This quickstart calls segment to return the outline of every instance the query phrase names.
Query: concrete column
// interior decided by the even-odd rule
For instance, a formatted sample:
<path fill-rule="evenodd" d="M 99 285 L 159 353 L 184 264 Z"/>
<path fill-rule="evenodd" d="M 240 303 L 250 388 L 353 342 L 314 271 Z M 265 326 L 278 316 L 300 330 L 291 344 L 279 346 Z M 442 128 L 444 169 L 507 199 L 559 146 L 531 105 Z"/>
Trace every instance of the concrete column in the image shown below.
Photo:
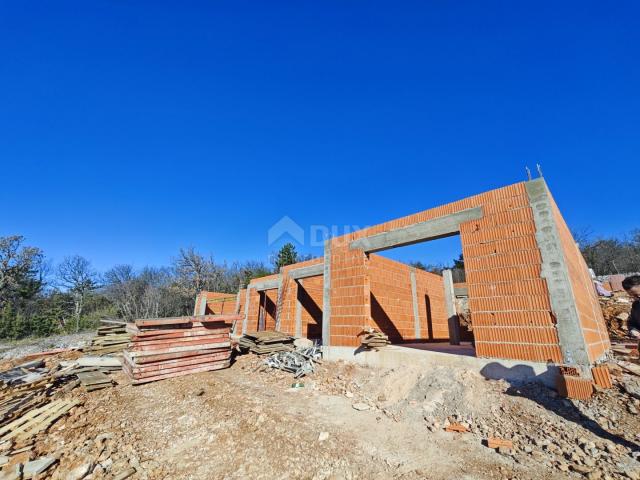
<path fill-rule="evenodd" d="M 331 274 L 330 270 L 331 260 L 331 239 L 325 240 L 324 257 L 323 284 L 323 306 L 322 329 L 322 343 L 325 347 L 330 345 L 330 330 L 331 308 Z"/>
<path fill-rule="evenodd" d="M 238 314 L 240 310 L 241 292 L 241 288 L 239 288 L 236 299 L 235 312 L 237 314 Z"/>
<path fill-rule="evenodd" d="M 200 302 L 198 313 L 197 315 L 205 315 L 206 311 L 207 301 L 206 294 L 201 297 Z"/>
<path fill-rule="evenodd" d="M 418 303 L 417 290 L 416 275 L 415 268 L 412 267 L 410 270 L 410 278 L 412 294 L 413 311 L 414 319 L 414 334 L 416 339 L 420 339 L 420 321 Z"/>
<path fill-rule="evenodd" d="M 247 332 L 248 321 L 248 317 L 250 301 L 250 296 L 251 288 L 249 284 L 248 286 L 247 284 L 245 296 L 246 295 L 245 303 L 244 316 L 242 328 L 242 333 L 244 336 Z"/>
<path fill-rule="evenodd" d="M 265 331 L 265 326 L 266 304 L 267 296 L 266 291 L 260 291 L 259 294 L 260 302 L 259 300 L 258 317 L 258 331 Z"/>
<path fill-rule="evenodd" d="M 449 331 L 450 343 L 452 345 L 460 345 L 460 331 L 459 318 L 458 318 L 455 306 L 455 295 L 451 270 L 447 269 L 443 271 L 443 279 L 445 298 L 445 302 L 447 311 Z"/>
<path fill-rule="evenodd" d="M 302 306 L 299 298 L 300 294 L 300 288 L 303 284 L 303 280 L 301 279 L 296 282 L 296 294 L 295 317 L 295 337 L 302 337 Z"/>
<path fill-rule="evenodd" d="M 285 286 L 286 281 L 287 283 L 287 279 L 283 275 L 281 281 L 278 287 L 276 303 L 276 313 L 275 330 L 278 331 L 280 330 L 280 325 L 281 309 Z M 281 269 L 282 271 L 282 266 Z"/>
<path fill-rule="evenodd" d="M 581 325 L 570 280 L 568 268 L 556 223 L 554 218 L 551 197 L 544 179 L 539 178 L 525 183 L 526 190 L 533 212 L 536 229 L 536 238 L 542 257 L 541 276 L 546 280 L 552 312 L 556 319 L 556 327 L 565 364 L 580 366 L 584 376 L 591 379 L 590 362 L 587 345 Z"/>

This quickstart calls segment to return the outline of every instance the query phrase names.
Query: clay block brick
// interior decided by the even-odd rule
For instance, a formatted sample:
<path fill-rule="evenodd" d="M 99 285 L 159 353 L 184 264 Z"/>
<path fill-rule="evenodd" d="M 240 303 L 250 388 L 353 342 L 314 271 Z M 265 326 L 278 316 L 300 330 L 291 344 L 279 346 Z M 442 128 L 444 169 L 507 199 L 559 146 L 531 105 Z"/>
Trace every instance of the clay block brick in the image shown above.
<path fill-rule="evenodd" d="M 568 375 L 559 375 L 556 381 L 557 390 L 560 395 L 569 398 L 579 400 L 586 400 L 592 397 L 593 391 L 593 385 L 591 380 Z"/>
<path fill-rule="evenodd" d="M 613 386 L 612 380 L 609 369 L 606 365 L 595 367 L 591 369 L 594 381 L 596 385 L 602 388 L 612 388 Z"/>
<path fill-rule="evenodd" d="M 575 367 L 561 365 L 558 367 L 561 375 L 579 377 L 580 375 L 578 369 Z"/>
<path fill-rule="evenodd" d="M 507 440 L 493 437 L 489 437 L 487 440 L 487 445 L 489 448 L 496 449 L 500 447 L 508 448 L 512 449 L 513 447 L 513 443 L 511 440 Z"/>
<path fill-rule="evenodd" d="M 459 423 L 453 423 L 446 427 L 445 426 L 445 431 L 450 432 L 452 432 L 465 433 L 469 431 L 468 428 L 467 428 Z"/>

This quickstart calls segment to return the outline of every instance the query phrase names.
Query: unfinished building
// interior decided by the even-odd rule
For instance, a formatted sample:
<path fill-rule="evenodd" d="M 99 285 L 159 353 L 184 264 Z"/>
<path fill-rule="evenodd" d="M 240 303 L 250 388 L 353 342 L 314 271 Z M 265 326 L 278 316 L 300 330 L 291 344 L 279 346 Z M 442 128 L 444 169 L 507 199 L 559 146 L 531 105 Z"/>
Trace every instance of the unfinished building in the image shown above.
<path fill-rule="evenodd" d="M 450 275 L 438 276 L 380 256 L 376 252 L 455 235 L 459 236 L 465 263 L 466 285 L 475 341 L 475 355 L 479 357 L 574 365 L 590 376 L 590 367 L 605 357 L 610 347 L 609 338 L 587 266 L 544 180 L 540 178 L 486 192 L 461 200 L 327 240 L 322 258 L 283 267 L 279 274 L 253 280 L 233 298 L 219 294 L 203 292 L 197 299 L 196 313 L 240 312 L 245 318 L 236 328 L 236 333 L 273 329 L 321 341 L 323 346 L 334 351 L 354 351 L 359 345 L 357 334 L 367 327 L 381 329 L 394 343 L 450 340 L 458 334 L 454 287 Z"/>

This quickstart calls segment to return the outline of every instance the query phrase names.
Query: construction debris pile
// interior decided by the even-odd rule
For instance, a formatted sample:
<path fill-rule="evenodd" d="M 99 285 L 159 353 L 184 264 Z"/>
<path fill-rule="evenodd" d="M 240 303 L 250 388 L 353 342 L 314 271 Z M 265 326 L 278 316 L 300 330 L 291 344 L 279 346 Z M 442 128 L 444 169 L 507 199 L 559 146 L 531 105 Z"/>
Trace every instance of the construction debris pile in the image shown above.
<path fill-rule="evenodd" d="M 291 351 L 293 348 L 294 337 L 288 335 L 277 331 L 261 331 L 248 333 L 239 339 L 239 346 L 242 352 L 249 352 L 261 355 L 264 354 L 272 354 L 276 352 Z"/>
<path fill-rule="evenodd" d="M 78 404 L 79 400 L 65 400 L 59 397 L 77 386 L 77 380 L 70 374 L 62 370 L 58 367 L 50 369 L 45 366 L 44 360 L 36 360 L 18 365 L 0 374 L 0 451 L 7 457 L 30 449 L 34 437 L 40 433 L 45 431 L 55 422 Z"/>
<path fill-rule="evenodd" d="M 113 386 L 114 382 L 107 374 L 117 372 L 122 370 L 122 364 L 119 358 L 106 356 L 102 357 L 96 356 L 85 356 L 73 361 L 64 361 L 60 362 L 60 374 L 71 375 L 76 375 L 80 383 L 85 389 L 85 391 L 89 392 Z"/>
<path fill-rule="evenodd" d="M 361 338 L 361 346 L 366 349 L 374 349 L 376 350 L 390 344 L 390 342 L 387 335 L 371 327 L 368 327 L 357 335 Z"/>
<path fill-rule="evenodd" d="M 315 372 L 315 363 L 320 363 L 321 351 L 319 346 L 311 346 L 311 347 L 301 348 L 291 351 L 282 351 L 274 353 L 264 360 L 264 364 L 269 367 L 289 372 L 294 373 L 294 378 L 298 378 Z"/>
<path fill-rule="evenodd" d="M 230 365 L 231 350 L 229 321 L 237 320 L 238 315 L 208 315 L 206 316 L 137 320 L 133 323 L 127 324 L 127 332 L 132 335 L 130 346 L 124 352 L 124 371 L 133 380 L 133 384 L 139 384 L 182 375 L 225 368 Z"/>
<path fill-rule="evenodd" d="M 611 339 L 620 339 L 626 337 L 628 332 L 627 325 L 627 320 L 631 309 L 632 301 L 625 292 L 614 292 L 613 296 L 609 297 L 599 297 L 600 304 L 607 326 Z"/>
<path fill-rule="evenodd" d="M 93 355 L 101 355 L 121 353 L 127 346 L 130 341 L 130 335 L 126 330 L 126 326 L 125 322 L 112 321 L 108 321 L 109 323 L 98 328 L 96 336 L 91 340 L 91 344 L 83 351 Z"/>

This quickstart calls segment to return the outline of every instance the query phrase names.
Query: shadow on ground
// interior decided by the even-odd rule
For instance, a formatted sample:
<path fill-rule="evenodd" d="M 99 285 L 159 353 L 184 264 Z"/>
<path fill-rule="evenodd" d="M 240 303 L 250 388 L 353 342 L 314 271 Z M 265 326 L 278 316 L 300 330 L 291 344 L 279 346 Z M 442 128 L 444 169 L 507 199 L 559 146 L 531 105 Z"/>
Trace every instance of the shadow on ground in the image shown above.
<path fill-rule="evenodd" d="M 527 365 L 517 365 L 510 368 L 496 362 L 486 365 L 480 372 L 485 378 L 506 380 L 510 385 L 505 392 L 509 395 L 527 398 L 537 403 L 546 409 L 562 417 L 568 421 L 576 423 L 601 438 L 623 446 L 633 451 L 638 450 L 639 446 L 635 443 L 612 433 L 603 428 L 595 421 L 580 411 L 573 401 L 558 396 L 548 385 L 553 385 L 558 374 L 557 367 L 550 365 L 545 372 L 537 375 L 532 367 Z"/>

